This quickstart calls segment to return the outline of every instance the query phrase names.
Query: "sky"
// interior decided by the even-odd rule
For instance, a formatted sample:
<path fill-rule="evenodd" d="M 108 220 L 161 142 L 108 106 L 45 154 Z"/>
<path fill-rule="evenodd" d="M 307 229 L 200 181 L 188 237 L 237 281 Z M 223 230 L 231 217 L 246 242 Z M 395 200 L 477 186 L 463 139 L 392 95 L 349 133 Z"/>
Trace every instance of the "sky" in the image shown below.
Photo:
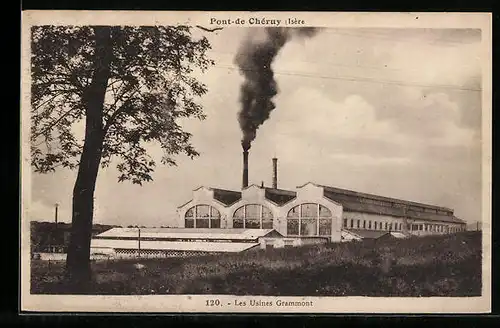
<path fill-rule="evenodd" d="M 453 208 L 456 216 L 472 223 L 481 219 L 481 85 L 480 30 L 466 29 L 327 29 L 321 30 L 311 38 L 290 40 L 280 51 L 273 64 L 279 91 L 274 100 L 276 106 L 269 118 L 259 129 L 249 154 L 249 183 L 271 185 L 273 156 L 278 157 L 278 188 L 292 189 L 309 181 L 331 186 Z M 204 74 L 196 75 L 210 90 L 199 101 L 208 117 L 204 120 L 190 119 L 182 122 L 183 127 L 193 134 L 192 143 L 201 155 L 193 160 L 181 155 L 177 157 L 178 167 L 158 166 L 153 176 L 154 180 L 141 186 L 117 182 L 118 174 L 113 165 L 99 172 L 95 195 L 94 223 L 121 225 L 168 226 L 174 224 L 177 207 L 190 200 L 193 190 L 202 185 L 237 190 L 241 189 L 241 133 L 237 119 L 240 89 L 243 79 L 233 61 L 239 46 L 248 35 L 259 35 L 259 28 L 226 28 L 207 35 L 212 47 L 209 56 L 217 63 Z M 53 173 L 32 175 L 32 205 L 29 214 L 31 220 L 53 221 L 55 203 L 59 204 L 59 221 L 71 222 L 71 195 L 77 172 L 62 169 Z M 161 154 L 158 146 L 154 145 L 149 148 L 154 156 Z M 202 31 L 193 33 L 198 38 Z"/>

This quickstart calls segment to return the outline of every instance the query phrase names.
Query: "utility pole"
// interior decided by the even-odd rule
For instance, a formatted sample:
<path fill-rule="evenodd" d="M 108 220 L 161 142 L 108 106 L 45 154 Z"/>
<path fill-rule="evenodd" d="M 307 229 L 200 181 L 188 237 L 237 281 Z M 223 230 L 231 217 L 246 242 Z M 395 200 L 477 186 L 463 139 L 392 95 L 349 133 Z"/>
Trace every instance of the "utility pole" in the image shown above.
<path fill-rule="evenodd" d="M 58 210 L 59 204 L 57 203 L 55 203 L 55 221 L 56 227 L 57 229 L 58 219 Z"/>
<path fill-rule="evenodd" d="M 138 227 L 138 258 L 142 257 L 141 256 L 141 246 L 140 241 L 141 243 L 141 237 L 140 232 L 141 234 L 140 227 Z"/>
<path fill-rule="evenodd" d="M 53 244 L 58 245 L 58 210 L 59 204 L 57 203 L 55 203 L 55 227 L 54 231 Z M 57 249 L 57 246 L 54 247 Z M 55 243 L 54 241 L 55 238 Z"/>

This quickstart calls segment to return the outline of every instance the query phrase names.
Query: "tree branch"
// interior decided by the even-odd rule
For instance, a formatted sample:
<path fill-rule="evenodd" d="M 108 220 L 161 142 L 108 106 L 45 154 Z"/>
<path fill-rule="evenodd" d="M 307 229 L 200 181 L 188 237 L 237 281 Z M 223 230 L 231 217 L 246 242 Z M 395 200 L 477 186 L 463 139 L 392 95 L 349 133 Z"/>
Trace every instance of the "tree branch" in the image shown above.
<path fill-rule="evenodd" d="M 220 27 L 214 28 L 211 29 L 207 28 L 197 25 L 196 26 L 196 27 L 207 32 L 214 32 L 218 30 L 222 30 L 224 28 Z"/>
<path fill-rule="evenodd" d="M 126 104 L 128 104 L 131 100 L 134 95 L 140 90 L 140 88 L 136 88 L 130 95 L 128 99 L 117 109 L 116 109 L 106 121 L 106 123 L 103 129 L 104 133 L 105 134 L 109 128 L 120 114 L 126 111 Z M 121 98 L 122 98 L 124 94 L 120 97 Z"/>
<path fill-rule="evenodd" d="M 55 126 L 72 111 L 76 108 L 72 107 L 62 115 L 56 120 L 53 122 L 47 127 L 38 133 L 31 136 L 33 137 L 30 137 L 35 139 L 42 135 L 44 135 L 49 131 Z"/>

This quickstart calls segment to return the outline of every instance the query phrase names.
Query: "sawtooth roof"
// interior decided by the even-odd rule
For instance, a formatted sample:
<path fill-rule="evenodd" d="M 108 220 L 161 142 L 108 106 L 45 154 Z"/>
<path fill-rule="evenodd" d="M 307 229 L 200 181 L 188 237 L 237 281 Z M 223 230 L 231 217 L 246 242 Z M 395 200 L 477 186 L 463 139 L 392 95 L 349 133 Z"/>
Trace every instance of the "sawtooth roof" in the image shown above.
<path fill-rule="evenodd" d="M 227 206 L 229 206 L 241 199 L 241 192 L 216 188 L 209 188 L 212 189 L 214 194 L 214 198 Z"/>
<path fill-rule="evenodd" d="M 296 198 L 296 192 L 287 190 L 272 188 L 265 188 L 265 198 L 281 206 L 289 202 L 295 198 Z"/>
<path fill-rule="evenodd" d="M 265 197 L 269 200 L 280 206 L 285 204 L 292 200 L 296 197 L 296 192 L 288 190 L 264 187 L 265 191 Z M 214 193 L 214 198 L 227 206 L 229 206 L 241 199 L 241 192 L 235 191 L 216 188 L 210 188 Z"/>

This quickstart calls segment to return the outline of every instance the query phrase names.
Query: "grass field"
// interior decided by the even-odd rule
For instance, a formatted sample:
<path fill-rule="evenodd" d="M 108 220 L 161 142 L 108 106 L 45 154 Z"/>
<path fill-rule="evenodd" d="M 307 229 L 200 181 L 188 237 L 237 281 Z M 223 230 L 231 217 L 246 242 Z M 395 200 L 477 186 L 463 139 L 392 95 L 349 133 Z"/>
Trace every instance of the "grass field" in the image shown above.
<path fill-rule="evenodd" d="M 479 296 L 481 292 L 481 232 L 463 232 L 454 235 L 419 237 L 403 240 L 369 241 L 250 252 L 246 253 L 186 258 L 118 260 L 101 261 L 92 263 L 93 279 L 91 287 L 87 290 L 88 294 L 128 295 L 143 294 L 221 294 L 244 295 L 309 296 Z M 53 294 L 66 293 L 62 282 L 63 264 L 32 260 L 31 294 Z M 141 271 L 134 267 L 137 262 L 145 266 Z"/>

